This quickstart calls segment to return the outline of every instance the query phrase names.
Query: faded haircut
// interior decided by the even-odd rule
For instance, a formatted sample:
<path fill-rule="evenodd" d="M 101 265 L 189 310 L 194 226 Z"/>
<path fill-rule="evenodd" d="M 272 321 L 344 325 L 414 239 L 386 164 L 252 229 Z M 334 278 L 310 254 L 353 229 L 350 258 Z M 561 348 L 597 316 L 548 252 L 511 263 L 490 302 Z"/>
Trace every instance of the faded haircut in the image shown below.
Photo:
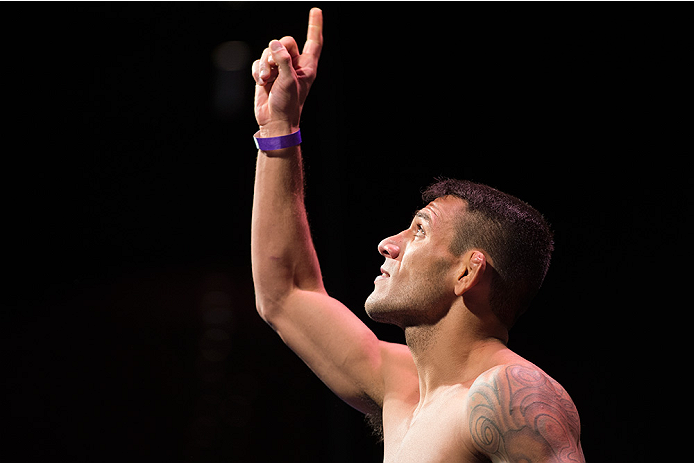
<path fill-rule="evenodd" d="M 458 220 L 454 237 L 451 243 L 451 252 L 460 255 L 472 249 L 484 250 L 494 262 L 489 303 L 496 316 L 507 328 L 511 328 L 521 314 L 525 312 L 541 286 L 549 266 L 553 247 L 553 235 L 547 222 L 537 210 L 518 198 L 482 184 L 452 179 L 441 179 L 427 188 L 421 196 L 426 204 L 440 197 L 453 195 L 465 201 L 465 208 Z"/>

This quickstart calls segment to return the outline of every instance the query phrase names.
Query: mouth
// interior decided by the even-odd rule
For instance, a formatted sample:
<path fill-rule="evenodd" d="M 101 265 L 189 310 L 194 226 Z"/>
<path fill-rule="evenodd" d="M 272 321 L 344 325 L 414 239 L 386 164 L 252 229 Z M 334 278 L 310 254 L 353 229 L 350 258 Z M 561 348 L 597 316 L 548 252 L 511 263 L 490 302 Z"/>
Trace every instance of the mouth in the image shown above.
<path fill-rule="evenodd" d="M 390 277 L 390 274 L 381 267 L 380 272 L 381 270 L 381 274 L 380 275 L 376 277 L 375 282 L 378 281 L 386 279 Z"/>

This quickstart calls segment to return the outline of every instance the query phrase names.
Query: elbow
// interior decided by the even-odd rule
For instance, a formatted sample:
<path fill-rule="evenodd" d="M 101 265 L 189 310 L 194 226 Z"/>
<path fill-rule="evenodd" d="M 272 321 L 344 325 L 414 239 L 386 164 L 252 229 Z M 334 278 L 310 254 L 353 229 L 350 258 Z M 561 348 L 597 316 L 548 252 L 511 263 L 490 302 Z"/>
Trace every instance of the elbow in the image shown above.
<path fill-rule="evenodd" d="M 261 266 L 254 262 L 253 269 L 253 278 L 254 284 L 256 309 L 260 317 L 267 323 L 272 325 L 272 320 L 281 312 L 288 294 L 292 291 L 291 278 L 291 274 L 282 266 Z"/>
<path fill-rule="evenodd" d="M 269 279 L 266 275 L 260 277 L 254 273 L 255 299 L 256 309 L 260 317 L 268 324 L 272 324 L 272 319 L 281 311 L 286 295 L 290 290 L 289 286 L 283 282 L 287 279 L 281 279 L 275 278 Z"/>
<path fill-rule="evenodd" d="M 274 329 L 274 321 L 281 312 L 282 305 L 279 299 L 266 296 L 263 296 L 256 294 L 256 309 L 260 317 L 264 321 Z"/>
<path fill-rule="evenodd" d="M 257 312 L 261 318 L 262 319 L 267 322 L 268 320 L 268 315 L 266 315 L 272 311 L 268 309 L 268 305 L 265 301 L 260 298 L 256 296 L 256 308 Z"/>

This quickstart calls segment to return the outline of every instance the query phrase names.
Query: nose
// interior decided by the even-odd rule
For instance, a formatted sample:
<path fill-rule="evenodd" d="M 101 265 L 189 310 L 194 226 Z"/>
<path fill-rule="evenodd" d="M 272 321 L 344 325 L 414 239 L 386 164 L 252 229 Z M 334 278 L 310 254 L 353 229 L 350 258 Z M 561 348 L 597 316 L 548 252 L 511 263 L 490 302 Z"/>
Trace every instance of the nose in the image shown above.
<path fill-rule="evenodd" d="M 379 243 L 378 248 L 379 253 L 385 257 L 389 257 L 396 260 L 400 252 L 400 247 L 395 243 L 394 237 L 390 237 L 383 240 Z"/>

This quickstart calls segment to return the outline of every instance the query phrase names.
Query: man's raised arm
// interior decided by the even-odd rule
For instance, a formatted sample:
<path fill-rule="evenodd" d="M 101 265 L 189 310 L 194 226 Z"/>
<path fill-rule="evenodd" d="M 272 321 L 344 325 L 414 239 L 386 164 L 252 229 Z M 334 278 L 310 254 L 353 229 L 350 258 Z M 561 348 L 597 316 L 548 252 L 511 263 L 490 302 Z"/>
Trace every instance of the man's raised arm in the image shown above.
<path fill-rule="evenodd" d="M 322 282 L 320 269 L 312 242 L 304 208 L 303 187 L 303 172 L 299 145 L 268 151 L 259 150 L 255 182 L 251 238 L 253 274 L 260 316 L 269 316 L 281 300 L 295 287 L 302 290 L 322 290 Z M 303 54 L 299 55 L 297 45 L 293 38 L 289 37 L 271 41 L 261 58 L 253 63 L 253 75 L 256 81 L 255 98 L 255 113 L 259 128 L 258 136 L 261 141 L 298 132 L 302 107 L 315 78 L 322 45 L 322 12 L 314 8 L 309 19 L 309 33 Z"/>
<path fill-rule="evenodd" d="M 252 263 L 258 313 L 326 384 L 340 397 L 354 407 L 366 413 L 377 412 L 382 405 L 384 385 L 383 365 L 392 356 L 409 356 L 406 346 L 394 346 L 379 342 L 373 333 L 348 309 L 338 301 L 328 296 L 323 286 L 320 268 L 310 234 L 304 203 L 302 161 L 299 146 L 273 150 L 259 150 L 254 195 L 252 223 Z M 279 41 L 273 40 L 253 67 L 253 76 L 256 81 L 255 112 L 260 128 L 258 137 L 267 139 L 295 133 L 299 128 L 301 110 L 315 77 L 322 44 L 322 12 L 314 7 L 310 14 L 307 42 L 301 55 L 293 38 L 285 37 Z M 260 140 L 260 147 L 272 140 Z"/>

